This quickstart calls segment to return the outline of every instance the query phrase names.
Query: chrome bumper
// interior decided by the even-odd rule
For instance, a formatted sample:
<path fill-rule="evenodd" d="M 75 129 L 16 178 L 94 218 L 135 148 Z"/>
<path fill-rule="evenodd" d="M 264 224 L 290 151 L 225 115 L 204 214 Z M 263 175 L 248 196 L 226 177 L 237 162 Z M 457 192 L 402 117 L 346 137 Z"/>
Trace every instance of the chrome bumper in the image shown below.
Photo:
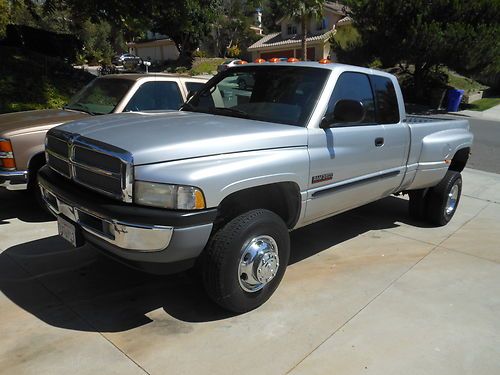
<path fill-rule="evenodd" d="M 77 208 L 62 200 L 44 186 L 40 185 L 42 196 L 49 210 L 56 216 L 62 215 L 80 226 L 84 232 L 85 231 L 119 248 L 141 252 L 152 252 L 161 251 L 167 248 L 170 243 L 174 229 L 173 227 L 161 226 L 148 226 L 122 222 L 109 218 L 103 217 L 87 210 L 81 208 Z"/>
<path fill-rule="evenodd" d="M 27 190 L 28 175 L 28 171 L 0 171 L 0 187 L 5 188 L 8 190 Z"/>

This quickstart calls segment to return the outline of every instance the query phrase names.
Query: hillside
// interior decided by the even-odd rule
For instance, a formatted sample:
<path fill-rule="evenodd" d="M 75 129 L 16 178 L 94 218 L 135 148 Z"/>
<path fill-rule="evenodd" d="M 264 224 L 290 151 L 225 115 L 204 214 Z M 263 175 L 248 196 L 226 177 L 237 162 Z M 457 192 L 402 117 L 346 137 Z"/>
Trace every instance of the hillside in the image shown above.
<path fill-rule="evenodd" d="M 1 61 L 0 66 L 0 113 L 35 109 L 58 108 L 65 104 L 69 98 L 93 78 L 91 74 L 77 70 L 70 65 L 58 59 L 50 57 L 24 49 L 0 46 Z"/>

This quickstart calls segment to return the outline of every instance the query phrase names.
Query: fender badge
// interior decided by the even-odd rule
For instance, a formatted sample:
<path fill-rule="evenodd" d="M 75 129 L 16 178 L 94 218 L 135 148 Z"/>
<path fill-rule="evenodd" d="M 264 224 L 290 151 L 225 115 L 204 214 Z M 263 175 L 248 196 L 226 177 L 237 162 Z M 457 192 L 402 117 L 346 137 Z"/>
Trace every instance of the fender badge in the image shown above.
<path fill-rule="evenodd" d="M 315 176 L 312 177 L 312 184 L 328 181 L 333 179 L 333 173 L 327 173 L 323 174 Z"/>

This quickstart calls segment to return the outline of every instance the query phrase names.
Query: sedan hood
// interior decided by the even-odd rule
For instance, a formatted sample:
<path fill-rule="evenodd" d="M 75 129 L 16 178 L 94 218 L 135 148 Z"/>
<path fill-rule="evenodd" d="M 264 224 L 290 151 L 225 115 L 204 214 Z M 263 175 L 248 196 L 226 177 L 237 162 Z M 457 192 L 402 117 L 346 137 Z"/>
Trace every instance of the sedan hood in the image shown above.
<path fill-rule="evenodd" d="M 132 153 L 135 165 L 147 164 L 220 154 L 275 148 L 305 146 L 307 142 L 307 132 L 305 128 L 288 125 L 277 124 L 231 117 L 189 112 L 182 112 L 174 111 L 158 113 L 126 113 L 73 122 L 58 127 L 58 129 L 93 139 L 115 146 Z"/>
<path fill-rule="evenodd" d="M 81 112 L 58 109 L 51 109 L 49 110 L 38 110 L 1 114 L 0 117 L 0 135 L 7 137 L 10 136 L 28 132 L 32 132 L 42 130 L 46 130 L 51 127 L 75 120 L 90 116 L 88 114 Z"/>

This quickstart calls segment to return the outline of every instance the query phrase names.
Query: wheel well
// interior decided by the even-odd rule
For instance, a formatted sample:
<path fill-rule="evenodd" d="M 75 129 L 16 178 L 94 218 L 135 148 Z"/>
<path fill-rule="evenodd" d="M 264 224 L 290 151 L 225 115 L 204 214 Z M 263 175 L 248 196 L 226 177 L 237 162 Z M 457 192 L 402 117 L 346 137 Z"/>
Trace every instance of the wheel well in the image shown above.
<path fill-rule="evenodd" d="M 468 160 L 470 152 L 470 148 L 469 147 L 458 150 L 457 152 L 456 152 L 452 160 L 450 165 L 449 170 L 451 170 L 459 172 L 463 171 Z"/>
<path fill-rule="evenodd" d="M 283 182 L 255 187 L 242 190 L 231 194 L 224 199 L 219 206 L 218 213 L 215 223 L 215 227 L 219 227 L 242 213 L 258 208 L 270 210 L 280 216 L 288 227 L 291 230 L 298 220 L 300 212 L 301 204 L 300 188 L 295 182 Z"/>
<path fill-rule="evenodd" d="M 44 153 L 38 153 L 31 158 L 29 162 L 28 169 L 28 183 L 34 181 L 34 174 L 38 172 L 38 171 L 46 162 Z"/>

